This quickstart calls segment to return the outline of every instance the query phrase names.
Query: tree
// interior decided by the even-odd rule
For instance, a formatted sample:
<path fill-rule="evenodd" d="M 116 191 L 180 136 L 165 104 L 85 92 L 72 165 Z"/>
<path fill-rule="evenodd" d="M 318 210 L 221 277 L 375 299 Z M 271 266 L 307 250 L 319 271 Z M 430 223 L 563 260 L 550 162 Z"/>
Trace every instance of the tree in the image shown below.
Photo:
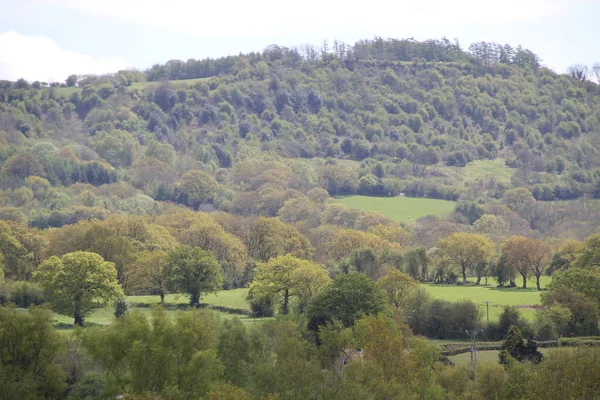
<path fill-rule="evenodd" d="M 582 268 L 593 268 L 600 269 L 600 234 L 594 234 L 585 239 L 585 240 L 581 245 L 576 251 L 576 258 L 573 264 L 577 267 Z"/>
<path fill-rule="evenodd" d="M 81 344 L 86 353 L 100 369 L 109 386 L 119 391 L 112 394 L 111 398 L 125 392 L 127 398 L 133 394 L 151 394 L 152 398 L 158 396 L 172 398 L 200 398 L 215 385 L 222 373 L 222 365 L 218 359 L 216 350 L 219 336 L 219 320 L 215 314 L 207 310 L 199 310 L 192 312 L 178 312 L 173 318 L 169 318 L 162 306 L 155 306 L 152 311 L 152 319 L 147 318 L 140 310 L 133 310 L 106 327 L 91 327 L 79 332 Z"/>
<path fill-rule="evenodd" d="M 510 189 L 505 192 L 502 198 L 502 203 L 513 211 L 516 211 L 520 208 L 526 203 L 535 202 L 535 200 L 531 193 L 527 188 L 520 187 L 518 188 Z"/>
<path fill-rule="evenodd" d="M 314 298 L 309 307 L 308 315 L 309 317 L 309 328 L 314 331 L 318 330 L 319 326 L 333 320 L 339 320 L 346 327 L 353 326 L 355 321 L 362 315 L 376 315 L 382 312 L 386 309 L 386 301 L 385 294 L 377 287 L 376 283 L 365 275 L 360 273 L 340 274 L 334 279 L 333 283 Z"/>
<path fill-rule="evenodd" d="M 551 249 L 549 245 L 542 241 L 521 236 L 511 236 L 503 242 L 501 249 L 503 259 L 510 265 L 512 265 L 521 275 L 523 279 L 523 288 L 526 288 L 527 278 L 531 272 L 536 278 L 537 289 L 541 291 L 540 281 L 541 275 L 545 270 L 551 258 Z"/>
<path fill-rule="evenodd" d="M 199 247 L 212 253 L 218 260 L 222 268 L 225 288 L 238 286 L 245 267 L 247 262 L 247 248 L 239 238 L 227 232 L 207 214 L 195 214 L 191 224 L 188 229 L 178 230 L 178 236 L 182 244 Z"/>
<path fill-rule="evenodd" d="M 592 67 L 592 72 L 594 73 L 596 80 L 596 82 L 600 84 L 600 63 L 595 63 Z"/>
<path fill-rule="evenodd" d="M 490 240 L 483 236 L 478 234 L 464 233 L 454 233 L 448 237 L 438 241 L 439 256 L 446 259 L 451 263 L 460 267 L 463 279 L 463 283 L 467 281 L 466 274 L 468 270 L 477 271 L 477 280 L 476 284 L 479 284 L 482 276 L 480 266 L 489 262 L 494 250 L 494 245 Z"/>
<path fill-rule="evenodd" d="M 560 270 L 568 269 L 574 266 L 575 261 L 582 247 L 582 243 L 578 241 L 569 239 L 562 243 L 557 252 L 553 254 L 548 268 L 548 272 L 551 273 Z"/>
<path fill-rule="evenodd" d="M 222 284 L 222 276 L 219 264 L 215 257 L 209 252 L 197 247 L 192 247 L 183 245 L 172 250 L 168 253 L 165 265 L 166 287 L 173 292 L 184 292 L 190 296 L 190 306 L 194 307 L 198 306 L 201 295 L 205 292 L 212 292 L 218 290 Z"/>
<path fill-rule="evenodd" d="M 127 272 L 126 277 L 128 292 L 135 294 L 143 294 L 156 295 L 160 296 L 160 302 L 164 304 L 164 298 L 167 291 L 166 286 L 166 279 L 164 271 L 167 255 L 167 251 L 158 250 L 154 251 L 144 252 L 139 254 L 137 259 L 131 266 Z"/>
<path fill-rule="evenodd" d="M 289 255 L 272 258 L 268 263 L 260 263 L 256 269 L 254 279 L 250 286 L 249 299 L 254 302 L 262 302 L 264 298 L 279 298 L 281 302 L 280 313 L 286 315 L 289 311 L 289 304 L 291 296 L 298 297 L 300 312 L 307 306 L 310 299 L 318 293 L 330 280 L 328 275 L 325 270 L 309 261 L 300 259 Z"/>
<path fill-rule="evenodd" d="M 205 172 L 197 170 L 191 170 L 183 174 L 177 185 L 178 194 L 177 197 L 178 202 L 197 209 L 200 204 L 208 203 L 212 203 L 216 194 L 218 186 L 218 182 L 210 175 Z"/>
<path fill-rule="evenodd" d="M 84 318 L 99 304 L 106 304 L 116 300 L 124 294 L 117 280 L 117 272 L 113 263 L 105 261 L 99 254 L 78 251 L 66 254 L 60 258 L 55 256 L 43 262 L 34 274 L 34 279 L 39 282 L 52 305 L 53 310 L 60 314 L 74 317 L 74 323 L 83 326 Z"/>
<path fill-rule="evenodd" d="M 391 270 L 388 274 L 380 278 L 377 282 L 378 287 L 384 291 L 387 295 L 389 303 L 396 308 L 401 308 L 405 306 L 407 297 L 409 296 L 413 289 L 417 288 L 418 284 L 412 277 L 405 273 L 395 270 Z"/>
<path fill-rule="evenodd" d="M 306 236 L 299 232 L 295 226 L 286 224 L 275 218 L 271 218 L 259 217 L 253 221 L 249 231 L 245 239 L 245 243 L 248 249 L 248 255 L 259 261 L 267 262 L 273 257 L 289 254 L 295 257 L 307 259 L 312 256 L 314 249 L 311 245 Z"/>
<path fill-rule="evenodd" d="M 500 363 L 507 364 L 513 359 L 520 362 L 529 361 L 536 363 L 541 362 L 543 355 L 537 349 L 537 345 L 533 340 L 528 340 L 526 344 L 520 329 L 517 326 L 511 325 L 508 330 L 506 338 L 502 345 L 499 353 Z"/>
<path fill-rule="evenodd" d="M 18 313 L 16 309 L 11 307 L 0 307 L 0 386 L 2 390 L 0 398 L 7 399 L 38 399 L 61 398 L 64 394 L 67 376 L 55 361 L 62 351 L 62 344 L 60 334 L 51 326 L 52 314 L 49 310 L 39 307 L 29 309 L 29 313 Z"/>
<path fill-rule="evenodd" d="M 576 268 L 572 268 L 567 270 L 557 272 L 553 275 L 553 279 L 549 285 L 550 290 L 563 286 L 583 295 L 593 300 L 600 305 L 600 272 L 595 270 Z"/>
<path fill-rule="evenodd" d="M 589 71 L 588 67 L 582 64 L 574 64 L 570 66 L 569 66 L 567 70 L 568 73 L 572 78 L 577 80 L 583 82 L 587 80 L 587 76 Z"/>

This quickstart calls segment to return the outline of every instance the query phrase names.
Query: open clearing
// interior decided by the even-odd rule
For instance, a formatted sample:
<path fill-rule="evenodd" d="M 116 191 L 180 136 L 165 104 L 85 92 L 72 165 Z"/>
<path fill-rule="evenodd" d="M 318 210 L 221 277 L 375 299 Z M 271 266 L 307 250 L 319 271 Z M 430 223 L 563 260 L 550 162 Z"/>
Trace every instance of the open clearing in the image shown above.
<path fill-rule="evenodd" d="M 425 198 L 413 198 L 400 196 L 394 197 L 381 197 L 359 196 L 353 196 L 337 197 L 335 201 L 346 206 L 363 210 L 377 212 L 397 222 L 404 223 L 411 222 L 427 215 L 448 215 L 454 210 L 456 203 L 451 201 Z"/>
<path fill-rule="evenodd" d="M 476 160 L 463 167 L 438 167 L 442 170 L 464 182 L 476 182 L 480 180 L 487 181 L 493 178 L 500 183 L 508 183 L 517 170 L 514 168 L 506 167 L 504 159 L 496 159 L 492 160 Z"/>
<path fill-rule="evenodd" d="M 499 361 L 498 351 L 494 350 L 487 350 L 485 351 L 481 351 L 477 354 L 477 358 L 478 364 L 485 362 L 494 363 L 498 363 Z M 470 353 L 469 352 L 465 353 L 452 356 L 447 357 L 456 365 L 459 366 L 470 366 Z M 546 357 L 551 356 L 556 353 L 562 351 L 573 351 L 573 348 L 560 348 L 556 347 L 542 348 L 541 347 L 537 349 Z"/>
<path fill-rule="evenodd" d="M 541 298 L 540 293 L 535 287 L 535 281 L 528 281 L 528 289 L 514 288 L 499 288 L 495 286 L 495 281 L 489 279 L 490 286 L 478 285 L 459 285 L 425 284 L 422 285 L 433 297 L 454 302 L 466 299 L 474 302 L 479 305 L 482 311 L 484 320 L 486 319 L 486 307 L 484 302 L 490 302 L 489 307 L 489 313 L 490 321 L 496 321 L 503 310 L 503 306 L 518 306 L 522 316 L 530 320 L 534 318 L 535 312 L 535 308 L 541 304 Z M 550 282 L 551 278 L 544 276 L 541 280 L 541 285 L 544 289 Z M 522 283 L 518 279 L 516 284 Z"/>

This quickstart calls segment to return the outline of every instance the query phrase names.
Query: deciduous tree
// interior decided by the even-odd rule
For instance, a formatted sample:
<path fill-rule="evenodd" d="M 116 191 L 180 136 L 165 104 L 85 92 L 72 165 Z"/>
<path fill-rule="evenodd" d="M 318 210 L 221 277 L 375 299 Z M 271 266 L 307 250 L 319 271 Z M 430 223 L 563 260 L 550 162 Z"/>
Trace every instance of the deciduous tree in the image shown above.
<path fill-rule="evenodd" d="M 171 292 L 184 292 L 190 296 L 190 305 L 193 307 L 197 306 L 203 293 L 216 291 L 222 286 L 222 276 L 220 267 L 215 257 L 209 252 L 197 247 L 192 247 L 183 245 L 172 250 L 168 253 L 165 266 L 166 286 Z"/>
<path fill-rule="evenodd" d="M 84 318 L 99 304 L 105 304 L 116 300 L 124 294 L 117 280 L 117 272 L 113 263 L 105 261 L 100 255 L 94 253 L 80 252 L 68 253 L 61 257 L 54 256 L 42 263 L 33 278 L 39 282 L 51 303 L 53 308 L 57 313 L 74 317 L 74 323 L 83 326 Z"/>
<path fill-rule="evenodd" d="M 464 282 L 468 281 L 466 275 L 469 270 L 477 272 L 477 284 L 479 284 L 482 276 L 480 265 L 489 263 L 494 250 L 494 246 L 492 242 L 484 236 L 478 234 L 464 233 L 454 233 L 448 237 L 438 241 L 439 256 L 448 260 L 453 264 L 459 267 L 461 271 Z"/>

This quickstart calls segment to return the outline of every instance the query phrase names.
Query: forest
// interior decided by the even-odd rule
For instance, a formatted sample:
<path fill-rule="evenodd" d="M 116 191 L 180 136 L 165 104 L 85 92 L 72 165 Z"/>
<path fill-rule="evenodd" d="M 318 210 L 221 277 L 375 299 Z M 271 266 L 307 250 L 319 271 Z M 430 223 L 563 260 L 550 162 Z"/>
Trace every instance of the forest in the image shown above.
<path fill-rule="evenodd" d="M 340 42 L 295 48 L 271 45 L 262 52 L 204 60 L 170 61 L 142 71 L 125 70 L 106 75 L 68 76 L 64 83 L 0 81 L 0 388 L 0 399 L 270 399 L 574 399 L 598 397 L 600 389 L 600 106 L 600 67 L 573 66 L 563 75 L 546 68 L 532 50 L 483 41 L 463 49 L 458 41 L 374 38 L 350 45 Z M 528 318 L 523 307 L 503 305 L 498 317 L 486 320 L 480 306 L 467 298 L 453 302 L 432 295 L 424 285 L 465 289 L 484 286 L 514 296 L 535 291 L 540 300 Z M 338 202 L 349 195 L 446 200 L 452 212 L 398 221 L 379 211 L 352 208 Z M 469 367 L 453 363 L 445 345 L 465 342 L 465 332 L 479 332 L 499 353 L 495 360 Z M 204 301 L 243 289 L 245 309 Z M 106 324 L 90 321 L 97 310 L 110 310 Z M 545 353 L 546 345 L 565 347 Z"/>

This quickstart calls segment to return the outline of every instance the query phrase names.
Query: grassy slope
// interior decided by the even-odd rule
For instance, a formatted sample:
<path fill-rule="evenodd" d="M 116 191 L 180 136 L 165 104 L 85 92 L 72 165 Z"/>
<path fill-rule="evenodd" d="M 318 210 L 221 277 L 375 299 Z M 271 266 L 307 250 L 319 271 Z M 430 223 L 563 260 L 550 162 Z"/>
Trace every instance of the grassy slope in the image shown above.
<path fill-rule="evenodd" d="M 59 94 L 65 97 L 70 97 L 74 93 L 80 93 L 83 89 L 80 87 L 58 87 L 53 89 Z M 211 78 L 196 78 L 198 79 L 180 80 L 175 80 L 168 82 L 177 87 L 188 86 L 194 85 L 195 83 L 207 80 Z M 160 82 L 151 81 L 153 82 L 136 82 L 132 83 L 129 87 L 126 87 L 126 90 L 130 90 L 137 89 L 142 90 L 154 85 L 156 85 Z"/>
<path fill-rule="evenodd" d="M 441 167 L 441 169 L 449 174 L 454 176 L 459 180 L 466 182 L 476 182 L 480 180 L 488 181 L 492 178 L 496 179 L 497 182 L 509 183 L 516 170 L 505 166 L 505 160 L 501 159 L 496 159 L 494 160 L 476 160 L 468 164 L 464 167 Z"/>
<path fill-rule="evenodd" d="M 435 199 L 400 197 L 393 197 L 389 198 L 381 197 L 357 196 L 338 197 L 335 201 L 346 206 L 360 209 L 368 211 L 375 211 L 397 222 L 409 222 L 420 218 L 427 215 L 445 215 L 451 213 L 455 206 L 455 202 Z"/>

